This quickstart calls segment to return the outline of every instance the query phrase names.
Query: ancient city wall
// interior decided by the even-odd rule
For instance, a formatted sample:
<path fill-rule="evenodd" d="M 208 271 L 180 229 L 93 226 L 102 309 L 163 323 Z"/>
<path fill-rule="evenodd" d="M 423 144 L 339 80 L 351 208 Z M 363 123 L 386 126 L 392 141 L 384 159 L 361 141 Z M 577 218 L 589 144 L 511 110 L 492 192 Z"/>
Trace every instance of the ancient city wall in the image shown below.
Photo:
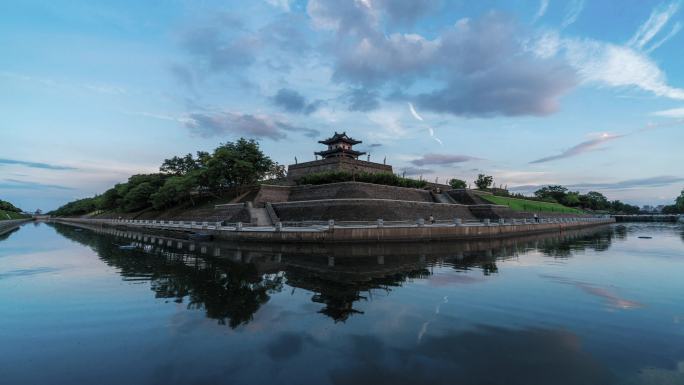
<path fill-rule="evenodd" d="M 413 221 L 419 218 L 427 219 L 431 215 L 438 220 L 452 220 L 457 217 L 467 221 L 475 219 L 470 212 L 468 206 L 427 202 L 417 202 L 398 200 L 368 199 L 327 199 L 323 200 L 274 203 L 273 207 L 282 221 L 325 221 L 332 219 L 339 221 L 374 221 L 379 218 L 389 221 Z"/>
<path fill-rule="evenodd" d="M 348 199 L 357 198 L 380 199 L 398 200 L 422 202 L 433 202 L 433 199 L 429 191 L 420 189 L 397 187 L 358 182 L 341 182 L 322 185 L 284 186 L 268 185 L 262 185 L 254 200 L 255 205 L 260 206 L 266 202 L 277 203 L 282 202 L 305 201 L 332 199 Z"/>

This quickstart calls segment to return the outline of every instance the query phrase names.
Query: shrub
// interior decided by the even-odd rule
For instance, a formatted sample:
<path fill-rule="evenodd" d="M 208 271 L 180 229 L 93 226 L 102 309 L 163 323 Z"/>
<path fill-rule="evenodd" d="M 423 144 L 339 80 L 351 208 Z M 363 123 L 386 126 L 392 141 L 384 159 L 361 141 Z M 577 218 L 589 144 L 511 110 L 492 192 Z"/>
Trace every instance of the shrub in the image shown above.
<path fill-rule="evenodd" d="M 455 189 L 462 189 L 467 187 L 467 183 L 463 180 L 457 179 L 456 178 L 449 180 L 449 182 L 448 182 L 451 187 Z"/>
<path fill-rule="evenodd" d="M 422 188 L 426 186 L 427 182 L 418 180 L 400 177 L 394 174 L 388 173 L 363 173 L 354 174 L 344 171 L 333 171 L 329 172 L 325 172 L 309 174 L 298 179 L 297 183 L 301 185 L 306 184 L 316 185 L 343 182 L 355 181 L 383 185 L 412 188 Z"/>

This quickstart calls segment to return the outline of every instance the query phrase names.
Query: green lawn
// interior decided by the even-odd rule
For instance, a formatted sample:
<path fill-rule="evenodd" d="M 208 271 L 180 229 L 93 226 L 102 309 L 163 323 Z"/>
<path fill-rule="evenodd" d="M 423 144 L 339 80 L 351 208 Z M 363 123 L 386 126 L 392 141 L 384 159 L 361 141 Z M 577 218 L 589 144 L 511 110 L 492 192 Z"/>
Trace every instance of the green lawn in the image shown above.
<path fill-rule="evenodd" d="M 26 218 L 25 216 L 19 213 L 8 211 L 0 210 L 0 220 L 19 219 Z"/>
<path fill-rule="evenodd" d="M 586 214 L 583 211 L 578 209 L 567 207 L 557 203 L 552 203 L 505 197 L 489 195 L 478 195 L 483 199 L 495 204 L 508 206 L 511 209 L 517 211 L 542 212 L 570 213 L 575 214 Z"/>

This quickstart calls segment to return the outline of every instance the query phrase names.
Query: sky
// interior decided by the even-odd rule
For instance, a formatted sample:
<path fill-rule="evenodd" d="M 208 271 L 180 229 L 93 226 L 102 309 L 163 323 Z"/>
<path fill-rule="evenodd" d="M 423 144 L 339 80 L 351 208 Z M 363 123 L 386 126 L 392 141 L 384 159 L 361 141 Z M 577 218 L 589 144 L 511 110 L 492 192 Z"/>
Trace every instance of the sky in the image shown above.
<path fill-rule="evenodd" d="M 496 185 L 527 194 L 546 184 L 561 184 L 578 191 L 599 190 L 609 198 L 640 205 L 670 204 L 684 187 L 684 6 L 683 1 L 618 0 L 561 0 L 501 1 L 393 0 L 133 1 L 19 1 L 0 3 L 0 197 L 26 210 L 51 210 L 67 202 L 99 193 L 137 173 L 155 172 L 166 157 L 209 150 L 244 136 L 258 140 L 264 152 L 282 164 L 313 160 L 322 140 L 338 130 L 364 142 L 357 147 L 378 163 L 386 159 L 398 174 L 442 182 L 455 177 L 471 183 L 480 172 L 493 176 Z"/>

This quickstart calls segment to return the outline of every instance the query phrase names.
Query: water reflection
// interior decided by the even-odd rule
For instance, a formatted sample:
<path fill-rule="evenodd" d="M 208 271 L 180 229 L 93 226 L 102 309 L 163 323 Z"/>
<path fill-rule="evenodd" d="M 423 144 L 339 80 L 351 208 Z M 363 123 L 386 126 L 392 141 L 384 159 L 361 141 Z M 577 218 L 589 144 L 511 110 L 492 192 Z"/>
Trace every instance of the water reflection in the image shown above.
<path fill-rule="evenodd" d="M 324 306 L 318 311 L 336 322 L 343 322 L 351 316 L 364 313 L 355 307 L 356 303 L 367 300 L 374 290 L 389 292 L 409 281 L 431 276 L 431 265 L 449 266 L 458 271 L 479 270 L 485 276 L 498 273 L 497 261 L 515 257 L 530 250 L 541 250 L 545 255 L 555 257 L 568 257 L 571 252 L 588 248 L 598 251 L 606 250 L 610 245 L 613 233 L 606 229 L 592 229 L 566 233 L 487 241 L 450 243 L 350 245 L 342 246 L 307 245 L 240 245 L 216 242 L 202 243 L 134 231 L 86 226 L 80 228 L 54 223 L 54 228 L 65 237 L 91 247 L 107 265 L 116 267 L 125 280 L 149 280 L 156 297 L 171 299 L 178 303 L 186 303 L 189 309 L 203 309 L 207 316 L 233 328 L 248 323 L 263 304 L 270 300 L 272 294 L 283 290 L 284 283 L 291 287 L 303 289 L 312 293 L 311 301 Z M 118 247 L 122 244 L 136 245 L 136 250 L 123 250 Z M 462 279 L 474 279 L 462 275 Z"/>
<path fill-rule="evenodd" d="M 680 384 L 684 378 L 684 307 L 682 303 L 682 228 L 668 224 L 657 229 L 651 224 L 610 226 L 569 233 L 479 242 L 327 246 L 206 243 L 126 230 L 55 225 L 26 226 L 0 245 L 0 286 L 4 313 L 0 320 L 1 375 L 5 383 L 182 383 L 405 384 Z M 132 245 L 134 250 L 122 250 L 117 245 Z"/>
<path fill-rule="evenodd" d="M 13 233 L 19 231 L 19 228 L 21 227 L 16 227 L 9 230 L 3 231 L 5 232 L 0 233 L 0 242 L 4 240 L 9 238 Z"/>
<path fill-rule="evenodd" d="M 418 346 L 402 347 L 389 346 L 385 341 L 370 335 L 355 336 L 350 339 L 339 358 L 348 361 L 347 367 L 332 372 L 332 382 L 336 384 L 378 384 L 382 383 L 401 384 L 524 384 L 529 385 L 540 384 L 588 384 L 604 385 L 614 383 L 612 374 L 592 356 L 582 349 L 579 337 L 567 331 L 559 330 L 527 329 L 517 330 L 486 326 L 479 326 L 472 330 L 464 331 L 452 330 L 442 335 L 426 336 Z"/>

